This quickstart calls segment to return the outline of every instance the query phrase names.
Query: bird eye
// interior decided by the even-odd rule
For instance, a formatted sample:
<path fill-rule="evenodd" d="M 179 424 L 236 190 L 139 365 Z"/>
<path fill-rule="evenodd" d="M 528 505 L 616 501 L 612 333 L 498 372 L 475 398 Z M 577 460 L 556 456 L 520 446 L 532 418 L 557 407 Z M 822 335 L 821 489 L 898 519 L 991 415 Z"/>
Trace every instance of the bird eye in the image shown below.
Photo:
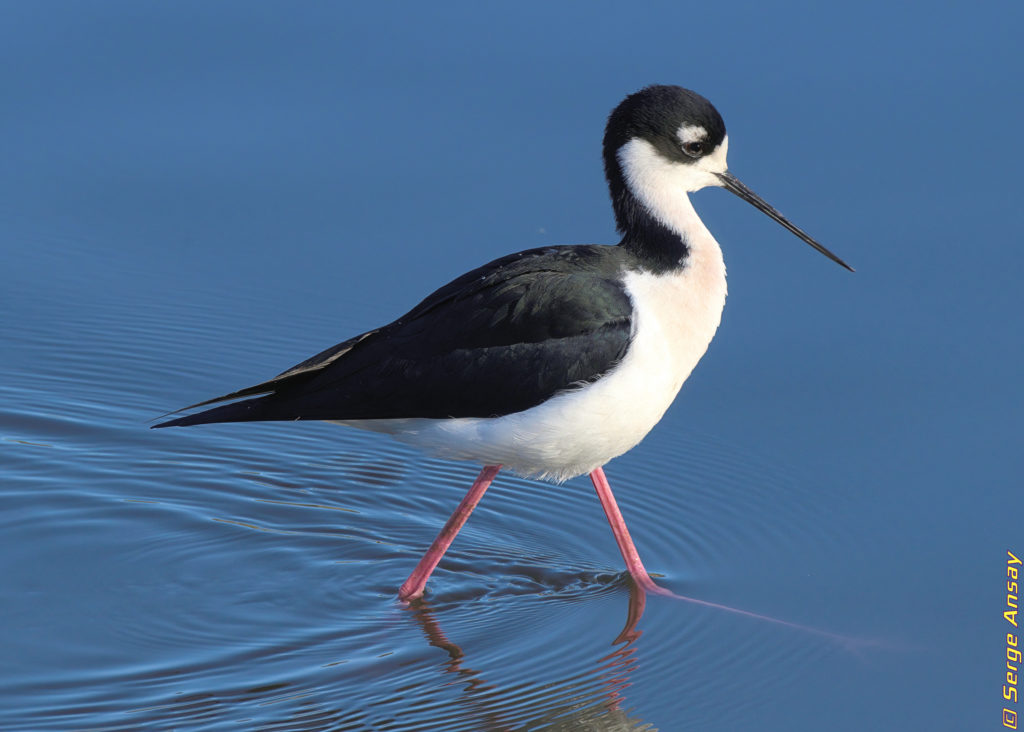
<path fill-rule="evenodd" d="M 683 144 L 683 151 L 689 156 L 693 158 L 700 157 L 704 152 L 704 143 L 700 141 L 691 141 Z"/>

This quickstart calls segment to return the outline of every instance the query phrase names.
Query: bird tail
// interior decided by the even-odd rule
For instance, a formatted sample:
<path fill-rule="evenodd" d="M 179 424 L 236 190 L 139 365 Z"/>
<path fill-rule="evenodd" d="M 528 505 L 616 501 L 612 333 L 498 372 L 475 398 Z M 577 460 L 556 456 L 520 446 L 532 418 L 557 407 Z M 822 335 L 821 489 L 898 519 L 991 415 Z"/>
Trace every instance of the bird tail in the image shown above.
<path fill-rule="evenodd" d="M 299 364 L 271 379 L 231 393 L 210 399 L 161 415 L 158 419 L 201 407 L 226 402 L 232 402 L 203 411 L 155 424 L 152 428 L 184 426 L 212 423 L 255 421 L 279 421 L 296 419 L 296 405 L 309 409 L 308 399 L 304 404 L 301 395 L 298 401 L 283 395 L 288 394 L 295 395 L 293 388 L 313 379 L 325 369 L 338 361 L 361 343 L 377 333 L 378 328 L 336 345 Z M 328 417 L 308 417 L 307 418 L 327 419 Z M 256 397 L 240 401 L 244 397 Z"/>
<path fill-rule="evenodd" d="M 182 427 L 203 424 L 216 423 L 279 420 L 283 417 L 276 414 L 271 410 L 267 408 L 268 397 L 261 397 L 222 405 L 193 414 L 154 424 L 151 428 Z"/>

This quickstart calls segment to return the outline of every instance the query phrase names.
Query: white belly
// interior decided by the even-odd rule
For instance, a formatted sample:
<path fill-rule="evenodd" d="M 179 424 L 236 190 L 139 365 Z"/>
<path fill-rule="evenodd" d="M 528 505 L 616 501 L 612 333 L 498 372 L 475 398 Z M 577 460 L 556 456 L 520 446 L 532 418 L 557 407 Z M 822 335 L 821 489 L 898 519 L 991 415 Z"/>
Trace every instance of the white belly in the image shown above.
<path fill-rule="evenodd" d="M 634 306 L 634 332 L 626 357 L 612 370 L 596 382 L 559 395 L 534 408 L 496 418 L 358 420 L 341 422 L 349 426 L 383 432 L 442 457 L 501 465 L 521 475 L 561 481 L 590 471 L 634 447 L 659 421 L 706 350 L 720 322 L 726 294 L 725 269 L 718 246 L 692 252 L 686 269 L 663 277 L 635 271 L 624 278 Z"/>

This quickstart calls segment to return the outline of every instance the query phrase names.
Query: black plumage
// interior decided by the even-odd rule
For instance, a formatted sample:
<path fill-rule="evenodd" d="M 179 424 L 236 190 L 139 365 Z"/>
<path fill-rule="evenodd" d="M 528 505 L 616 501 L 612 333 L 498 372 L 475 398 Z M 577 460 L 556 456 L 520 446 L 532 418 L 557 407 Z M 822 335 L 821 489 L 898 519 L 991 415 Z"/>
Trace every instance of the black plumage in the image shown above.
<path fill-rule="evenodd" d="M 343 342 L 261 384 L 189 407 L 195 407 L 262 394 L 258 398 L 236 402 L 162 423 L 155 427 L 184 426 L 213 422 L 284 420 L 345 420 L 409 418 L 492 417 L 530 409 L 561 391 L 594 381 L 621 361 L 628 347 L 632 330 L 632 304 L 621 280 L 630 257 L 622 248 L 610 246 L 565 246 L 530 250 L 507 256 L 469 272 L 442 287 L 393 323 Z"/>

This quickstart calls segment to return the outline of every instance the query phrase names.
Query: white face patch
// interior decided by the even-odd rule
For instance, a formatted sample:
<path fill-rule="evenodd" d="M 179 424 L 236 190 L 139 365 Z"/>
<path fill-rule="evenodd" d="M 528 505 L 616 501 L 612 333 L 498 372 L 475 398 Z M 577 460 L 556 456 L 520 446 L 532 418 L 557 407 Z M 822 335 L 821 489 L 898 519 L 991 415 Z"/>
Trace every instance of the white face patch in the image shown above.
<path fill-rule="evenodd" d="M 707 131 L 703 126 L 697 125 L 692 125 L 682 124 L 677 132 L 677 136 L 683 146 L 693 142 L 701 142 L 707 139 Z"/>
<path fill-rule="evenodd" d="M 674 207 L 670 204 L 680 192 L 692 192 L 708 186 L 722 186 L 717 174 L 727 171 L 728 136 L 709 154 L 690 163 L 683 163 L 671 161 L 660 155 L 650 143 L 640 138 L 634 138 L 619 149 L 617 157 L 630 189 L 654 211 L 662 212 Z"/>
<path fill-rule="evenodd" d="M 696 166 L 710 173 L 723 173 L 727 171 L 728 136 L 726 135 L 718 147 L 716 147 L 713 151 L 696 162 Z M 716 176 L 716 182 L 709 184 L 719 186 L 721 185 Z"/>

